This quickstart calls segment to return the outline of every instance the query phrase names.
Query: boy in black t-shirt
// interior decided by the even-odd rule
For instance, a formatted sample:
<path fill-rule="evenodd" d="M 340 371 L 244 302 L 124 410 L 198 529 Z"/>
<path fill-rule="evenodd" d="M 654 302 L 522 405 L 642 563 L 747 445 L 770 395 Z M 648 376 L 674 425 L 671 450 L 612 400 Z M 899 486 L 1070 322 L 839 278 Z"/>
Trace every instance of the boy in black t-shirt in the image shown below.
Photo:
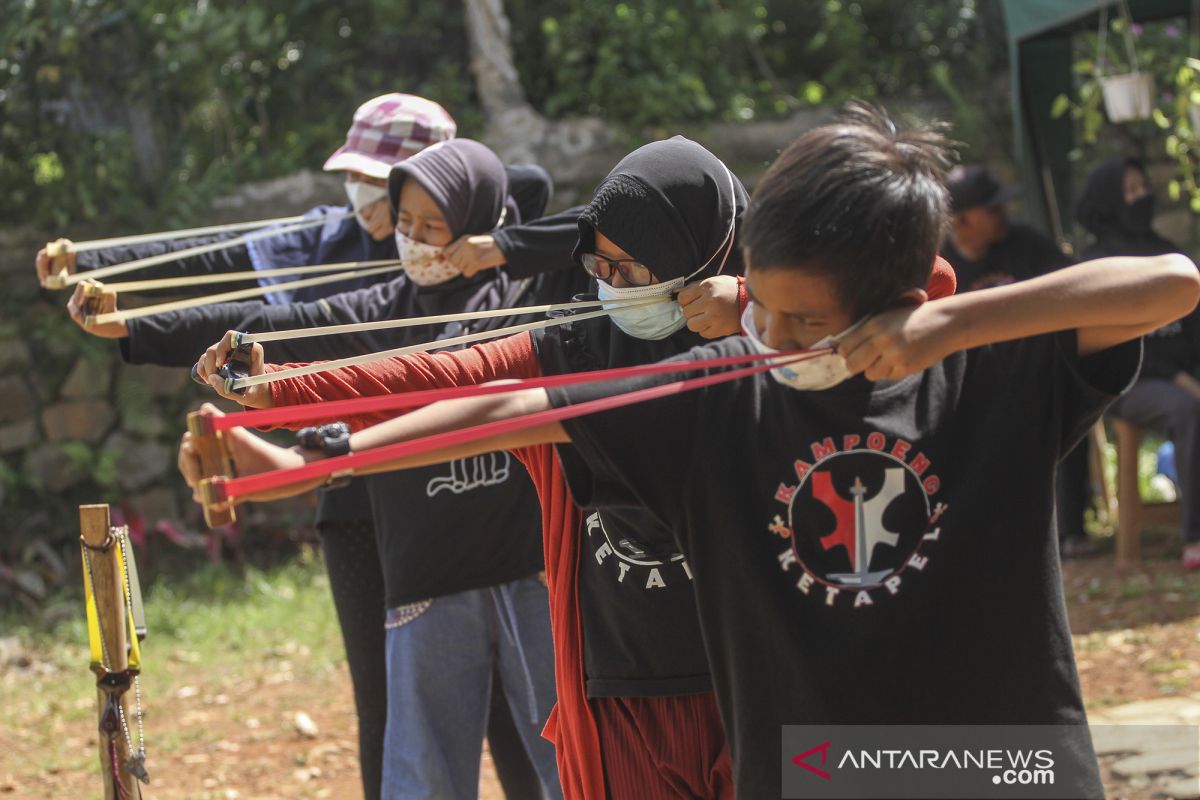
<path fill-rule="evenodd" d="M 709 387 L 419 456 L 418 461 L 542 442 L 570 443 L 594 474 L 593 499 L 643 506 L 671 527 L 691 568 L 705 645 L 734 763 L 738 797 L 781 796 L 781 726 L 789 724 L 1081 725 L 1086 721 L 1065 614 L 1053 522 L 1054 464 L 1137 374 L 1141 335 L 1193 310 L 1200 295 L 1200 274 L 1185 256 L 1106 259 L 1015 284 L 927 302 L 924 291 L 947 218 L 940 137 L 928 131 L 902 132 L 880 112 L 855 106 L 842 120 L 807 133 L 784 152 L 762 180 L 745 222 L 747 286 L 754 302 L 742 321 L 748 334 L 692 350 L 685 359 L 807 348 L 832 337 L 837 351 L 820 359 Z M 676 380 L 666 376 L 459 400 L 422 409 L 352 436 L 353 451 Z M 1098 771 L 1086 732 L 1056 755 L 1063 772 L 1081 776 L 1055 796 L 1102 796 Z M 274 456 L 248 470 L 273 467 Z M 370 470 L 409 466 L 400 460 Z"/>

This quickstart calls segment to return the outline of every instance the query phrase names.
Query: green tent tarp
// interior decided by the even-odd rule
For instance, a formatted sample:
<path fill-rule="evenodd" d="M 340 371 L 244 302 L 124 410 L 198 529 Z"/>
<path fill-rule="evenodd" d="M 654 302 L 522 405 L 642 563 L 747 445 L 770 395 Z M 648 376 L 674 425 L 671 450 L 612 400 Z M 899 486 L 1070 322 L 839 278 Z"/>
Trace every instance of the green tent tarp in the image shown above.
<path fill-rule="evenodd" d="M 1061 94 L 1074 95 L 1072 34 L 1096 28 L 1099 22 L 1099 11 L 1107 6 L 1114 15 L 1118 4 L 1104 0 L 1002 0 L 1009 42 L 1013 99 L 1012 106 L 1020 178 L 1026 194 L 1026 206 L 1029 217 L 1057 237 L 1062 238 L 1069 228 L 1071 197 L 1071 169 L 1069 154 L 1073 146 L 1072 122 L 1068 117 L 1054 119 L 1050 112 L 1055 98 Z M 1188 18 L 1193 0 L 1127 0 L 1134 21 L 1143 22 L 1175 17 Z"/>

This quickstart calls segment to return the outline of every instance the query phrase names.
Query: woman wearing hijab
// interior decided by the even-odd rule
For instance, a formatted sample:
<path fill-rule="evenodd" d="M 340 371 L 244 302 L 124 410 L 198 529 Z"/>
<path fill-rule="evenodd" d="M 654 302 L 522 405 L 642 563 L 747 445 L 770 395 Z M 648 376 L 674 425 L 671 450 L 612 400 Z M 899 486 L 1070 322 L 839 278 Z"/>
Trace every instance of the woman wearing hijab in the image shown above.
<path fill-rule="evenodd" d="M 359 106 L 343 144 L 325 161 L 324 170 L 344 173 L 348 206 L 318 206 L 304 215 L 311 218 L 355 211 L 357 216 L 154 267 L 139 273 L 139 277 L 165 277 L 397 258 L 393 210 L 387 201 L 387 179 L 392 167 L 430 145 L 455 137 L 456 122 L 439 104 L 421 97 L 391 92 Z M 195 362 L 196 342 L 211 342 L 227 330 L 265 331 L 396 318 L 409 298 L 406 278 L 389 273 L 290 291 L 284 283 L 264 300 L 210 305 L 104 325 L 86 325 L 82 307 L 84 289 L 80 284 L 67 307 L 74 321 L 89 334 L 119 340 L 122 357 L 129 363 L 189 367 Z M 379 797 L 387 707 L 378 700 L 386 694 L 384 633 L 376 618 L 384 606 L 384 588 L 367 490 L 361 479 L 335 491 L 319 491 L 315 523 L 346 649 L 358 717 L 361 772 L 366 800 Z M 500 283 L 514 288 L 529 285 L 558 300 L 570 297 L 574 283 L 569 274 L 522 283 L 516 281 L 567 265 L 576 234 L 574 215 L 541 217 L 553 191 L 549 175 L 535 165 L 507 165 L 509 193 L 519 212 L 496 230 L 459 236 L 458 243 L 474 242 L 504 263 Z M 537 793 L 537 776 L 524 753 L 505 703 L 495 703 L 487 737 L 502 785 L 510 796 Z M 362 336 L 307 338 L 280 342 L 280 355 L 287 359 L 337 358 L 399 346 L 396 331 L 382 331 Z M 83 271 L 238 236 L 227 234 L 96 250 L 68 256 L 69 268 Z M 119 297 L 114 293 L 102 295 L 100 312 L 116 311 Z M 36 258 L 39 277 L 44 280 L 51 262 L 44 249 Z M 206 292 L 241 287 L 208 285 Z"/>
<path fill-rule="evenodd" d="M 385 728 L 403 724 L 406 717 L 389 714 L 387 698 L 414 712 L 419 706 L 388 686 L 387 671 L 385 612 L 409 604 L 408 591 L 435 594 L 478 585 L 503 584 L 489 594 L 498 595 L 508 667 L 497 680 L 465 677 L 449 690 L 500 696 L 489 719 L 488 739 L 506 794 L 518 797 L 557 792 L 552 748 L 536 735 L 553 700 L 545 590 L 534 578 L 542 566 L 535 500 L 527 479 L 508 468 L 504 458 L 460 461 L 405 482 L 356 480 L 346 488 L 321 492 L 317 521 L 346 647 L 359 715 L 360 752 L 365 797 L 394 796 L 409 790 L 380 789 L 385 760 L 395 752 L 426 754 L 445 738 L 455 745 L 445 764 L 472 793 L 477 792 L 478 744 L 468 754 L 470 735 L 438 733 L 432 745 L 416 747 L 434 736 L 407 727 L 390 739 L 385 757 Z M 557 270 L 517 281 L 508 270 L 491 271 L 472 279 L 414 270 L 381 284 L 304 303 L 270 304 L 254 301 L 209 305 L 130 321 L 119 345 L 126 361 L 185 367 L 194 363 L 198 342 L 210 342 L 229 329 L 262 332 L 526 305 L 531 296 L 549 302 L 569 299 L 576 283 L 573 270 Z M 537 258 L 568 264 L 576 236 L 547 226 L 529 227 L 507 185 L 506 171 L 491 152 L 476 142 L 454 140 L 416 160 L 394 178 L 389 219 L 400 213 L 407 249 L 424 246 L 431 237 L 492 235 L 536 251 Z M 462 324 L 385 330 L 356 334 L 279 340 L 272 350 L 285 359 L 339 358 L 464 333 Z M 474 545 L 484 515 L 510 532 L 504 547 Z M 474 666 L 493 664 L 477 652 L 484 638 L 479 631 L 440 645 L 449 654 L 457 644 L 474 648 Z M 534 775 L 525 751 L 527 742 L 540 752 L 543 780 Z M 427 550 L 397 547 L 404 538 L 426 542 Z M 512 324 L 516 320 L 484 320 L 477 328 Z M 433 794 L 459 797 L 458 788 L 444 791 L 438 783 Z M 541 611 L 524 607 L 541 592 Z M 509 713 L 509 696 L 522 702 L 518 713 Z M 523 698 L 531 686 L 540 693 L 535 703 Z M 395 232 L 388 236 L 392 254 L 398 253 Z M 437 656 L 437 646 L 413 646 Z M 451 726 L 460 718 L 437 712 Z M 536 586 L 508 586 L 529 578 Z M 399 200 L 406 188 L 414 199 Z M 436 611 L 452 604 L 438 600 Z"/>
<path fill-rule="evenodd" d="M 1195 312 L 1146 336 L 1141 373 L 1133 387 L 1113 404 L 1111 413 L 1138 426 L 1151 430 L 1174 443 L 1183 512 L 1184 547 L 1181 561 L 1187 570 L 1200 569 L 1200 496 L 1200 394 L 1200 312 Z M 1104 162 L 1088 176 L 1076 209 L 1076 218 L 1093 238 L 1084 252 L 1084 260 L 1112 256 L 1148 256 L 1181 251 L 1177 246 L 1153 230 L 1154 196 L 1142 163 L 1131 158 L 1117 158 Z"/>
<path fill-rule="evenodd" d="M 568 486 L 582 466 L 569 451 L 544 447 L 516 453 L 533 477 L 540 496 L 547 575 L 551 591 L 558 704 L 544 734 L 557 745 L 565 795 L 577 798 L 731 797 L 731 768 L 698 629 L 688 567 L 676 551 L 670 531 L 639 508 L 607 508 L 585 496 L 571 502 Z M 713 278 L 732 284 L 735 309 L 740 256 L 734 240 L 747 195 L 739 182 L 717 158 L 696 143 L 678 137 L 639 148 L 617 165 L 579 218 L 575 258 L 598 282 L 599 298 L 669 296 L 687 282 Z M 646 363 L 683 352 L 702 340 L 685 326 L 685 312 L 669 301 L 644 310 L 622 309 L 612 314 L 491 342 L 456 353 L 412 356 L 276 382 L 267 396 L 240 398 L 247 405 L 278 405 Z M 213 347 L 200 371 L 207 373 L 217 362 Z"/>
<path fill-rule="evenodd" d="M 558 705 L 545 734 L 557 744 L 564 789 L 569 798 L 730 797 L 730 763 L 698 630 L 689 568 L 677 551 L 670 531 L 644 509 L 610 505 L 591 495 L 589 473 L 571 449 L 545 446 L 516 451 L 534 478 L 541 500 L 554 636 Z M 716 334 L 729 305 L 736 318 L 740 253 L 735 243 L 746 197 L 741 185 L 717 158 L 696 143 L 679 137 L 642 146 L 614 168 L 580 218 L 576 259 L 596 280 L 600 298 L 669 296 L 686 283 L 683 308 L 667 302 L 643 310 L 619 309 L 611 317 L 578 321 L 533 335 L 523 334 L 449 355 L 408 357 L 276 383 L 269 393 L 242 400 L 252 405 L 277 405 L 639 364 L 677 354 L 700 341 L 685 325 Z M 210 349 L 205 370 L 212 368 L 227 351 L 222 345 Z M 354 419 L 355 426 L 380 421 L 385 414 Z M 249 439 L 239 432 L 233 439 L 239 450 Z M 190 469 L 185 443 L 181 466 Z M 247 462 L 251 473 L 263 467 Z"/>

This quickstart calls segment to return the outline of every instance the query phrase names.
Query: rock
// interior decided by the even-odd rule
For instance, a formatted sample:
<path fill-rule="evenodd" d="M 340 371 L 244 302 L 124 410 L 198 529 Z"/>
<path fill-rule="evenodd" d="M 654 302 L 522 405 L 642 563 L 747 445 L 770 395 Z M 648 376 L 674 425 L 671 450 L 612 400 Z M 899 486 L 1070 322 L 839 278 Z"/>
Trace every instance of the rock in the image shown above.
<path fill-rule="evenodd" d="M 0 423 L 6 423 L 22 421 L 34 417 L 36 409 L 36 401 L 26 381 L 20 375 L 12 375 L 0 378 Z"/>
<path fill-rule="evenodd" d="M 346 203 L 341 177 L 333 174 L 304 170 L 292 175 L 243 185 L 232 194 L 216 199 L 212 205 L 213 214 L 222 221 L 240 221 L 281 217 L 290 214 L 300 214 L 317 205 Z"/>
<path fill-rule="evenodd" d="M 173 490 L 159 487 L 145 492 L 130 499 L 131 505 L 142 518 L 148 531 L 163 520 L 169 521 L 178 519 L 178 506 L 176 494 Z"/>
<path fill-rule="evenodd" d="M 1195 700 L 1187 697 L 1170 697 L 1135 702 L 1105 710 L 1105 716 L 1110 720 L 1120 723 L 1155 724 L 1170 724 L 1183 721 L 1185 714 L 1197 704 Z"/>
<path fill-rule="evenodd" d="M 303 711 L 296 711 L 294 718 L 294 725 L 296 730 L 303 736 L 307 738 L 316 738 L 319 733 L 319 729 L 317 725 L 307 713 Z"/>
<path fill-rule="evenodd" d="M 85 356 L 78 359 L 65 381 L 60 391 L 62 397 L 68 399 L 81 399 L 103 397 L 107 395 L 111 381 L 111 369 L 107 360 L 102 361 Z"/>
<path fill-rule="evenodd" d="M 106 440 L 103 449 L 107 457 L 115 459 L 118 472 L 117 481 L 122 490 L 131 491 L 143 488 L 153 483 L 165 473 L 171 464 L 171 455 L 167 448 L 156 442 L 134 438 L 118 430 Z"/>
<path fill-rule="evenodd" d="M 39 433 L 36 423 L 32 418 L 27 420 L 4 426 L 0 426 L 0 455 L 12 453 L 29 448 L 39 441 Z"/>
<path fill-rule="evenodd" d="M 1122 759 L 1112 765 L 1113 773 L 1126 778 L 1142 774 L 1153 776 L 1164 773 L 1182 773 L 1186 775 L 1200 775 L 1199 755 L 1194 742 L 1190 746 L 1172 749 L 1161 749 L 1157 746 L 1151 751 Z"/>
<path fill-rule="evenodd" d="M 148 365 L 124 365 L 121 370 L 121 385 L 120 390 L 123 394 L 127 392 L 134 394 L 148 394 L 153 397 L 174 397 L 189 383 L 189 370 L 181 367 L 165 367 Z M 203 349 L 198 344 L 197 356 Z M 202 345 L 206 348 L 212 342 Z"/>
<path fill-rule="evenodd" d="M 115 412 L 109 404 L 101 400 L 74 400 L 55 404 L 42 412 L 42 424 L 49 442 L 78 441 L 94 443 L 101 441 L 112 426 L 116 418 Z"/>
<path fill-rule="evenodd" d="M 88 478 L 86 465 L 70 457 L 68 453 L 60 447 L 52 444 L 44 444 L 26 455 L 23 468 L 27 476 L 41 485 L 46 491 L 54 493 L 64 491 Z"/>
<path fill-rule="evenodd" d="M 28 366 L 31 360 L 27 345 L 23 341 L 17 340 L 0 341 L 0 373 L 7 373 Z"/>
<path fill-rule="evenodd" d="M 1162 796 L 1177 798 L 1191 798 L 1200 797 L 1200 780 L 1193 776 L 1176 779 L 1161 786 Z"/>

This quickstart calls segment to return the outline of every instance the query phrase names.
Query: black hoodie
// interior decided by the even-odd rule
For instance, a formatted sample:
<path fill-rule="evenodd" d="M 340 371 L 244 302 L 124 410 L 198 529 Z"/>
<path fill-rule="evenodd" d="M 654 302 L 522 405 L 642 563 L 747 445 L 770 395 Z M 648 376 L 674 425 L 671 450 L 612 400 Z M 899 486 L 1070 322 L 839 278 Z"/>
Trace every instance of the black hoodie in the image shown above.
<path fill-rule="evenodd" d="M 1180 252 L 1180 248 L 1154 231 L 1152 224 L 1154 212 L 1154 196 L 1152 192 L 1130 205 L 1124 201 L 1124 173 L 1129 166 L 1145 173 L 1142 164 L 1133 158 L 1115 158 L 1102 163 L 1089 174 L 1075 209 L 1076 219 L 1093 238 L 1083 253 L 1085 260 L 1115 256 L 1148 256 Z M 1200 315 L 1195 311 L 1145 336 L 1141 379 L 1171 379 L 1181 372 L 1195 374 L 1200 366 Z"/>

